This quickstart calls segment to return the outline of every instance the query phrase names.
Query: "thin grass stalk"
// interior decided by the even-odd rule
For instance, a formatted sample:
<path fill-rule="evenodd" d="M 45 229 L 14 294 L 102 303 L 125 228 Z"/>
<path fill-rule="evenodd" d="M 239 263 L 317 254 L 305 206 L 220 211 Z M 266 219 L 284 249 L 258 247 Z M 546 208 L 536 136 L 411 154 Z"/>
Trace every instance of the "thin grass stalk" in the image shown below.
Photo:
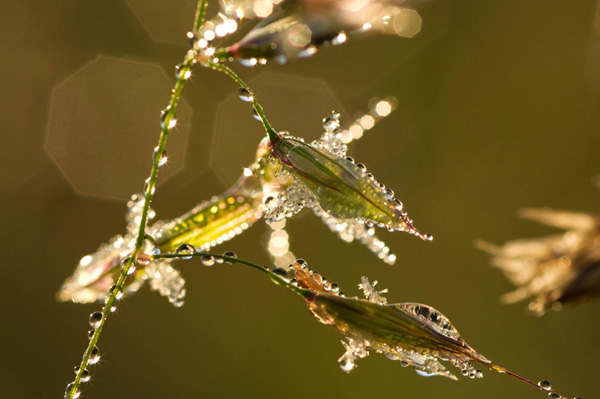
<path fill-rule="evenodd" d="M 151 172 L 144 189 L 145 199 L 139 228 L 134 249 L 130 257 L 123 262 L 121 273 L 115 284 L 116 289 L 111 290 L 106 299 L 105 305 L 102 310 L 102 318 L 99 324 L 94 330 L 83 356 L 75 379 L 65 394 L 65 398 L 72 399 L 78 397 L 83 376 L 91 358 L 106 320 L 117 301 L 117 296 L 121 291 L 130 270 L 143 246 L 145 238 L 145 230 L 148 217 L 148 213 L 154 194 L 161 159 L 165 151 L 168 135 L 173 126 L 171 123 L 174 119 L 175 113 L 185 82 L 190 77 L 184 71 L 190 71 L 196 62 L 196 54 L 194 50 L 189 50 L 185 56 L 168 104 L 161 116 L 161 132 L 153 160 Z M 199 0 L 192 29 L 196 32 L 204 20 L 207 0 Z"/>

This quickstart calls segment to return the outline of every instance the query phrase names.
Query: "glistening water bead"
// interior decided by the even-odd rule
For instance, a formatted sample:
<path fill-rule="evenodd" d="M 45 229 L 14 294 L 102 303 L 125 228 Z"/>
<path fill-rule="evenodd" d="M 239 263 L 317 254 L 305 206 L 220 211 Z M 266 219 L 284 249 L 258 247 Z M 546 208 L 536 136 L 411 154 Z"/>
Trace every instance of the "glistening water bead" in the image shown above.
<path fill-rule="evenodd" d="M 97 329 L 100 325 L 102 321 L 103 316 L 101 312 L 97 311 L 90 314 L 89 321 L 90 326 L 94 329 Z"/>
<path fill-rule="evenodd" d="M 252 115 L 256 120 L 261 121 L 262 121 L 262 120 L 258 112 L 254 106 L 252 109 Z"/>
<path fill-rule="evenodd" d="M 68 384 L 66 388 L 64 397 L 67 398 L 71 397 L 74 398 L 78 398 L 80 394 L 81 393 L 77 390 L 74 390 L 75 384 L 76 383 L 72 382 Z M 72 390 L 73 392 L 72 396 L 70 396 Z"/>
<path fill-rule="evenodd" d="M 231 258 L 237 258 L 237 256 L 235 252 L 231 251 L 227 251 L 223 253 L 223 256 Z M 231 264 L 233 263 L 229 261 L 225 261 L 229 264 Z"/>
<path fill-rule="evenodd" d="M 346 372 L 350 372 L 355 366 L 354 362 L 347 360 L 340 362 L 339 365 L 342 371 Z"/>
<path fill-rule="evenodd" d="M 248 89 L 244 88 L 245 87 L 240 87 L 238 90 L 238 96 L 242 101 L 247 102 L 253 101 L 253 96 Z"/>
<path fill-rule="evenodd" d="M 136 269 L 135 264 L 136 263 L 131 263 L 131 264 L 128 270 L 127 271 L 127 276 L 129 276 L 134 273 Z M 126 267 L 128 262 L 129 262 L 130 258 L 125 258 L 121 263 L 121 270 L 124 271 Z"/>
<path fill-rule="evenodd" d="M 552 389 L 552 386 L 550 381 L 544 379 L 538 382 L 538 386 L 544 390 L 549 391 Z"/>
<path fill-rule="evenodd" d="M 153 195 L 155 192 L 156 186 L 154 185 L 150 186 L 150 183 L 151 181 L 149 177 L 145 182 L 144 185 L 144 189 L 143 193 L 145 197 L 149 195 Z"/>
<path fill-rule="evenodd" d="M 289 278 L 288 273 L 285 269 L 281 268 L 274 268 L 272 271 L 272 273 L 278 276 L 284 280 L 284 281 L 289 282 Z"/>
<path fill-rule="evenodd" d="M 195 249 L 191 244 L 185 243 L 186 244 L 182 244 L 176 249 L 175 253 L 180 256 L 180 260 L 181 259 L 187 260 L 192 259 L 194 252 L 195 254 Z"/>
<path fill-rule="evenodd" d="M 85 369 L 84 369 L 80 379 L 81 382 L 88 382 L 90 379 L 91 378 L 89 370 Z M 75 374 L 78 374 L 80 369 L 79 365 L 78 367 L 77 365 L 74 369 Z"/>
<path fill-rule="evenodd" d="M 214 265 L 215 263 L 215 258 L 211 255 L 203 255 L 201 258 L 201 263 L 205 266 L 209 267 Z"/>
<path fill-rule="evenodd" d="M 116 285 L 114 285 L 110 287 L 109 291 L 109 295 L 112 295 L 116 290 L 115 299 L 116 301 L 120 300 L 123 296 L 124 295 L 123 290 L 120 286 Z"/>
<path fill-rule="evenodd" d="M 158 163 L 158 166 L 161 167 L 165 165 L 168 159 L 166 149 L 163 149 L 163 150 L 160 155 Z M 153 154 L 153 160 L 156 159 L 157 156 L 159 151 L 159 146 L 155 147 Z"/>
<path fill-rule="evenodd" d="M 98 348 L 96 347 L 95 346 L 92 350 L 88 363 L 91 365 L 93 365 L 99 362 L 100 358 L 100 353 Z"/>

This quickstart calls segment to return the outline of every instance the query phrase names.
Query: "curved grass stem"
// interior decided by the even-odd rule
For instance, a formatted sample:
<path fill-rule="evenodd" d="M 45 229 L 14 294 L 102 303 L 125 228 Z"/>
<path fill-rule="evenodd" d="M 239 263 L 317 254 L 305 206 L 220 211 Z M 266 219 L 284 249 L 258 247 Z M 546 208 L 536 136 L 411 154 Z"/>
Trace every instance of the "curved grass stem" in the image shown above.
<path fill-rule="evenodd" d="M 203 65 L 214 70 L 222 72 L 228 76 L 232 79 L 239 85 L 250 93 L 252 97 L 252 102 L 254 109 L 259 117 L 268 135 L 270 140 L 273 144 L 279 141 L 280 139 L 278 135 L 267 120 L 263 107 L 259 104 L 255 97 L 253 92 L 249 86 L 230 68 L 222 64 L 216 63 L 210 61 L 206 61 Z"/>
<path fill-rule="evenodd" d="M 193 50 L 189 50 L 186 54 L 178 72 L 177 80 L 173 89 L 169 103 L 161 115 L 161 131 L 157 147 L 154 154 L 151 171 L 144 190 L 145 198 L 138 232 L 133 251 L 129 258 L 123 262 L 121 273 L 115 284 L 118 288 L 111 291 L 106 299 L 105 305 L 102 310 L 102 317 L 100 322 L 94 330 L 84 354 L 75 379 L 65 393 L 65 398 L 72 399 L 79 396 L 81 382 L 96 346 L 105 322 L 112 309 L 117 301 L 117 297 L 123 286 L 130 270 L 138 255 L 142 250 L 145 237 L 145 231 L 150 205 L 153 198 L 161 159 L 165 151 L 167 139 L 170 131 L 175 126 L 175 111 L 181 95 L 185 82 L 189 78 L 192 68 L 196 62 L 197 53 Z M 204 19 L 206 4 L 206 0 L 199 0 L 193 26 L 195 32 L 199 28 Z"/>
<path fill-rule="evenodd" d="M 487 365 L 490 369 L 494 370 L 502 374 L 505 374 L 517 379 L 517 380 L 521 381 L 550 394 L 556 395 L 556 399 L 568 399 L 568 398 L 551 390 L 549 391 L 532 381 L 518 375 L 503 367 L 492 364 L 491 365 Z"/>
<path fill-rule="evenodd" d="M 193 28 L 193 32 L 194 32 L 198 31 L 205 20 L 205 17 L 207 5 L 207 0 L 199 0 L 197 6 L 194 21 Z"/>
<path fill-rule="evenodd" d="M 171 253 L 154 255 L 153 259 L 187 259 L 190 257 L 200 257 L 209 256 L 216 259 L 220 259 L 227 263 L 236 264 L 236 263 L 244 265 L 260 271 L 268 275 L 270 279 L 276 283 L 285 287 L 291 290 L 304 298 L 307 298 L 307 291 L 302 289 L 277 275 L 271 271 L 268 267 L 259 265 L 255 263 L 232 256 L 207 252 L 198 251 L 191 254 L 183 254 Z"/>

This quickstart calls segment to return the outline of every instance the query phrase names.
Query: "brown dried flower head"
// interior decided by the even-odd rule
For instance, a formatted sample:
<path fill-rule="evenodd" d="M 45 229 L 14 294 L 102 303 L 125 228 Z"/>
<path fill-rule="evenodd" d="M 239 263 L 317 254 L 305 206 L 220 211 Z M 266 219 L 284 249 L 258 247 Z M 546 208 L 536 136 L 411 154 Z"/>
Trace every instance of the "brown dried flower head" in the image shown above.
<path fill-rule="evenodd" d="M 533 298 L 528 309 L 537 316 L 543 315 L 547 309 L 560 310 L 564 305 L 578 303 L 600 294 L 600 217 L 589 213 L 562 211 L 547 209 L 523 209 L 520 213 L 521 217 L 566 230 L 564 233 L 539 238 L 514 240 L 499 246 L 481 241 L 476 244 L 479 248 L 493 255 L 491 263 L 502 270 L 507 278 L 518 287 L 515 291 L 503 295 L 501 299 L 503 303 L 512 303 L 528 298 Z"/>

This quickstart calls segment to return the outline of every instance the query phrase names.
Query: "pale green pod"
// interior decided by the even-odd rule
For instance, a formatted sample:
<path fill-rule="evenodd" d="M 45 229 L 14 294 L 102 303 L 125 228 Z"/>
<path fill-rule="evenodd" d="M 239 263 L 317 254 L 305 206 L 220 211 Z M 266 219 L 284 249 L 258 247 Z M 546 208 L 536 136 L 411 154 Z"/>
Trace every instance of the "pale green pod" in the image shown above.
<path fill-rule="evenodd" d="M 331 215 L 340 219 L 356 219 L 393 230 L 406 231 L 426 240 L 433 239 L 430 235 L 421 233 L 415 228 L 407 214 L 403 211 L 401 202 L 384 190 L 367 171 L 363 165 L 358 165 L 345 158 L 336 156 L 323 149 L 311 144 L 307 144 L 297 138 L 281 134 L 279 140 L 273 144 L 273 155 L 302 183 L 315 195 L 322 208 Z"/>

